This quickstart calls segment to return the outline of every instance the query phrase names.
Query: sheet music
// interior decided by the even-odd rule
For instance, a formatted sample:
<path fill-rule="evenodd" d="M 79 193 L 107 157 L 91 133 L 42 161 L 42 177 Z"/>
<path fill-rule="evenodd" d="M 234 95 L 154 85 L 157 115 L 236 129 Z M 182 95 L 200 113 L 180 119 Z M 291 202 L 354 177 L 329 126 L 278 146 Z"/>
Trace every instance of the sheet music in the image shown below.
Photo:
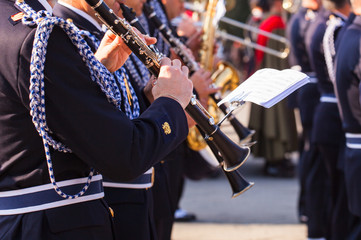
<path fill-rule="evenodd" d="M 257 71 L 249 78 L 245 81 L 221 101 L 218 105 L 222 105 L 225 101 L 231 103 L 235 101 L 249 101 L 267 108 L 271 107 L 286 97 L 294 91 L 305 84 L 309 82 L 307 75 L 301 72 L 292 69 L 278 70 L 269 68 L 265 68 Z"/>

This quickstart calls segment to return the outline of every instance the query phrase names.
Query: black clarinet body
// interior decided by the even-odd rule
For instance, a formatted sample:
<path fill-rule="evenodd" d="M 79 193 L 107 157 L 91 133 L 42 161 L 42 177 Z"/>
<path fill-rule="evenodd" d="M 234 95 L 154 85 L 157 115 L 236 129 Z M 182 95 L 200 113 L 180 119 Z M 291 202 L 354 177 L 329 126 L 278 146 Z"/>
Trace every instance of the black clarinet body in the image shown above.
<path fill-rule="evenodd" d="M 130 8 L 124 4 L 122 3 L 120 3 L 120 7 L 122 11 L 123 16 L 129 23 L 129 24 L 138 29 L 141 33 L 145 35 L 147 33 L 143 27 L 140 23 L 137 17 L 136 18 L 136 14 L 132 8 Z"/>
<path fill-rule="evenodd" d="M 116 35 L 121 37 L 125 43 L 131 50 L 145 65 L 154 76 L 157 77 L 160 71 L 160 63 L 162 56 L 157 54 L 149 48 L 143 40 L 139 36 L 125 19 L 120 18 L 115 14 L 113 10 L 109 8 L 103 0 L 85 0 L 96 12 L 96 16 Z M 198 125 L 204 132 L 208 141 L 212 141 L 224 159 L 224 170 L 229 171 L 233 171 L 240 167 L 250 155 L 250 147 L 240 147 L 225 135 L 214 122 L 214 120 L 196 99 L 193 95 L 190 102 L 185 109 L 189 115 L 193 118 Z"/>

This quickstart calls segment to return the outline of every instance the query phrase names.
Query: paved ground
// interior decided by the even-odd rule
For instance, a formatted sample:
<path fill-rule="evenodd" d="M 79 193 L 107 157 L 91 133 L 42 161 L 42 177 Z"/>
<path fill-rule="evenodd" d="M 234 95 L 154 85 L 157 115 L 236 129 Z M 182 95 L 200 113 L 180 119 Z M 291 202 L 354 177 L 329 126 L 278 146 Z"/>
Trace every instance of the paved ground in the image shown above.
<path fill-rule="evenodd" d="M 190 224 L 184 223 L 177 223 L 174 227 L 173 240 L 304 240 L 306 230 L 303 225 L 269 225 L 261 224 L 263 225 L 251 224 L 247 225 L 243 224 L 214 224 L 194 223 Z"/>
<path fill-rule="evenodd" d="M 304 225 L 298 223 L 296 207 L 297 203 L 298 187 L 297 179 L 287 179 L 267 177 L 262 175 L 262 163 L 261 159 L 249 159 L 247 163 L 243 166 L 244 170 L 244 176 L 250 181 L 256 182 L 253 187 L 235 199 L 231 199 L 231 189 L 228 182 L 225 177 L 214 179 L 207 179 L 199 181 L 187 181 L 185 191 L 181 203 L 181 207 L 197 215 L 197 221 L 192 223 L 176 223 L 173 234 L 173 240 L 254 240 L 299 240 L 306 239 L 306 229 Z"/>
<path fill-rule="evenodd" d="M 235 199 L 231 199 L 232 192 L 229 184 L 227 180 L 223 175 L 216 179 L 206 179 L 198 181 L 186 181 L 185 189 L 181 203 L 181 207 L 197 215 L 197 221 L 190 223 L 176 223 L 174 227 L 173 236 L 173 240 L 277 240 L 301 240 L 306 239 L 306 229 L 304 225 L 299 223 L 297 217 L 297 199 L 299 187 L 298 186 L 297 178 L 288 179 L 268 177 L 264 176 L 262 172 L 263 166 L 263 160 L 250 157 L 245 164 L 241 167 L 242 173 L 247 180 L 256 183 L 253 187 Z M 229 129 L 224 126 L 224 131 L 226 134 Z"/>

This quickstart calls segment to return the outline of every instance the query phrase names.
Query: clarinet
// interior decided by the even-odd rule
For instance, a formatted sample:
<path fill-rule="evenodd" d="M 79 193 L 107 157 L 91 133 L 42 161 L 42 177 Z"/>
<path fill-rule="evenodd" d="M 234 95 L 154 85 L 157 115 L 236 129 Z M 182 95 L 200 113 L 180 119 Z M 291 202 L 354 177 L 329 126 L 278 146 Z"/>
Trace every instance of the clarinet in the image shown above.
<path fill-rule="evenodd" d="M 180 41 L 179 37 L 175 36 L 172 32 L 172 30 L 157 17 L 155 12 L 153 8 L 149 4 L 145 3 L 143 7 L 144 14 L 150 19 L 155 26 L 161 33 L 164 39 L 175 51 L 189 69 L 191 76 L 195 72 L 200 68 L 199 64 L 190 56 L 186 50 L 185 52 L 186 46 Z M 246 138 L 247 138 L 250 133 L 250 130 L 243 126 L 236 118 L 232 113 L 229 113 L 228 109 L 223 103 L 219 108 L 227 118 L 231 124 L 238 136 L 241 141 Z M 222 101 L 220 94 L 210 94 L 210 96 L 215 103 Z M 137 18 L 135 16 L 129 13 L 130 9 L 125 8 L 126 14 L 130 19 L 126 18 L 129 22 L 133 22 L 135 20 L 131 17 Z"/>
<path fill-rule="evenodd" d="M 122 11 L 123 16 L 130 24 L 131 25 L 136 28 L 144 35 L 148 34 L 141 24 L 136 16 L 136 14 L 133 9 L 134 8 L 131 8 L 122 3 L 120 3 L 120 7 Z"/>
<path fill-rule="evenodd" d="M 113 10 L 109 8 L 103 0 L 85 0 L 95 11 L 95 15 L 116 35 L 120 37 L 129 48 L 145 65 L 152 74 L 156 77 L 159 75 L 160 69 L 160 63 L 162 56 L 152 51 L 133 29 L 129 23 L 124 19 L 118 17 Z M 250 152 L 250 147 L 241 147 L 236 144 L 223 133 L 215 123 L 213 118 L 193 96 L 185 109 L 186 111 L 194 120 L 206 135 L 206 141 L 212 141 L 224 159 L 225 163 L 223 167 L 225 171 L 233 171 L 239 168 L 249 156 Z"/>

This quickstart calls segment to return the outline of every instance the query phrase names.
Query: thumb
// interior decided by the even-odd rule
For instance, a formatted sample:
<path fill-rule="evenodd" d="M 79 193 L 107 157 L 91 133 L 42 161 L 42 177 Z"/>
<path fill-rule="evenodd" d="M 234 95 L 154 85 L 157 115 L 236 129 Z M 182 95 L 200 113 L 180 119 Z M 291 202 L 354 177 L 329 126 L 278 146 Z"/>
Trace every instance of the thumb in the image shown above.
<path fill-rule="evenodd" d="M 137 28 L 133 27 L 132 27 L 135 32 L 147 45 L 151 45 L 156 43 L 157 41 L 157 39 L 153 37 L 151 37 L 147 35 L 142 34 Z"/>

